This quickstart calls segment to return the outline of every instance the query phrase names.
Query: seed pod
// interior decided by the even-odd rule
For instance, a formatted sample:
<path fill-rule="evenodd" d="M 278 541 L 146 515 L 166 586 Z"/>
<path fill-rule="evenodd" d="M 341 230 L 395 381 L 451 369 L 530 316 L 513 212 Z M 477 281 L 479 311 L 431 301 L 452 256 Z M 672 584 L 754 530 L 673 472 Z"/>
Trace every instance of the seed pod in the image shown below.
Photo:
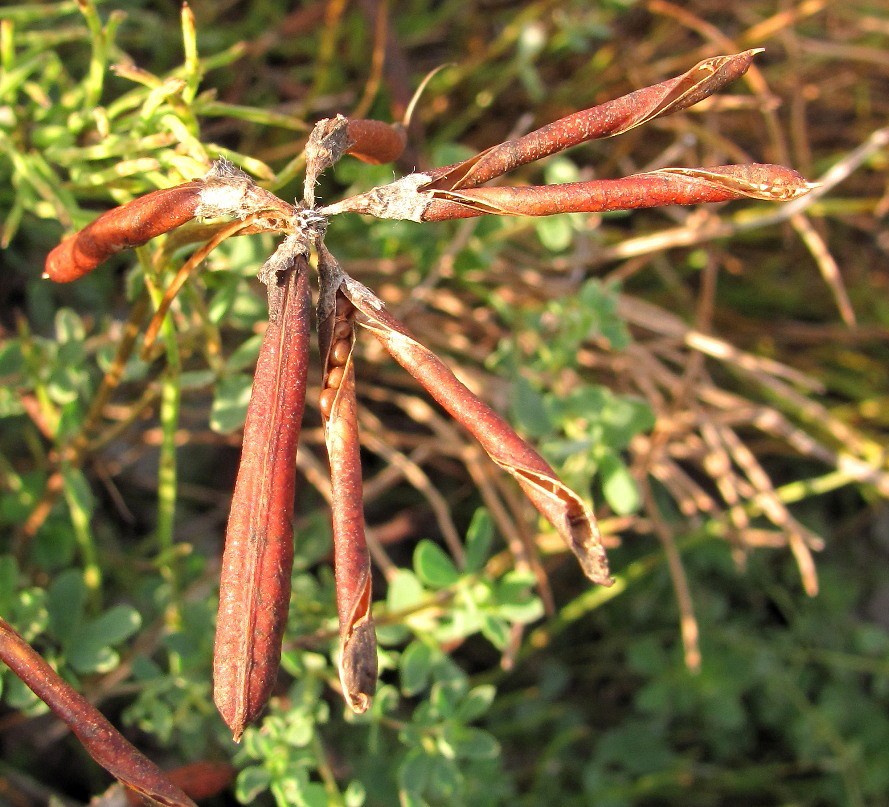
<path fill-rule="evenodd" d="M 264 707 L 274 685 L 280 660 L 282 638 L 288 612 L 293 554 L 292 516 L 295 480 L 295 457 L 304 404 L 308 358 L 310 293 L 306 257 L 299 253 L 281 258 L 276 252 L 276 278 L 270 278 L 269 291 L 270 322 L 261 347 L 244 432 L 243 448 L 226 536 L 220 586 L 220 598 L 214 653 L 214 700 L 236 741 Z"/>
<path fill-rule="evenodd" d="M 345 152 L 358 159 L 371 164 L 381 164 L 391 162 L 397 159 L 403 151 L 406 144 L 406 133 L 404 127 L 400 124 L 388 124 L 381 121 L 365 119 L 349 119 L 347 126 L 348 136 L 352 143 Z"/>
<path fill-rule="evenodd" d="M 0 617 L 0 657 L 22 681 L 68 725 L 93 759 L 121 782 L 143 797 L 147 802 L 174 807 L 195 807 L 194 802 L 155 765 L 125 739 L 102 714 L 67 682 L 4 620 Z"/>
<path fill-rule="evenodd" d="M 705 59 L 681 75 L 660 83 L 643 88 L 597 106 L 574 113 L 544 126 L 515 140 L 506 141 L 460 163 L 435 169 L 430 172 L 432 180 L 425 189 L 455 190 L 475 187 L 516 168 L 592 139 L 615 136 L 652 120 L 692 106 L 745 73 L 760 49 L 754 49 L 735 54 Z"/>
<path fill-rule="evenodd" d="M 341 642 L 340 677 L 345 699 L 355 712 L 362 713 L 369 707 L 376 688 L 377 674 L 377 658 L 375 630 L 371 611 L 372 597 L 370 556 L 367 550 L 362 502 L 362 481 L 352 349 L 354 338 L 351 320 L 356 310 L 341 292 L 334 292 L 333 310 L 319 323 L 319 344 L 325 361 L 321 407 L 331 471 L 335 578 Z M 319 265 L 322 286 L 321 299 L 325 300 L 333 283 L 339 283 L 327 271 L 330 267 L 329 254 L 322 247 Z"/>
<path fill-rule="evenodd" d="M 782 166 L 765 164 L 721 165 L 709 168 L 667 168 L 620 178 L 541 186 L 471 188 L 457 191 L 435 190 L 430 193 L 434 198 L 422 213 L 422 221 L 433 221 L 470 217 L 487 214 L 540 216 L 573 212 L 596 212 L 648 208 L 674 204 L 683 205 L 723 202 L 737 199 L 750 198 L 772 201 L 787 201 L 808 193 L 814 186 L 793 170 Z"/>
<path fill-rule="evenodd" d="M 126 249 L 138 246 L 191 220 L 199 204 L 203 182 L 193 181 L 167 189 L 157 190 L 103 214 L 85 228 L 65 239 L 48 254 L 43 277 L 61 283 L 73 281 L 88 273 L 115 254 Z"/>
<path fill-rule="evenodd" d="M 559 532 L 577 558 L 585 574 L 593 581 L 606 586 L 614 584 L 595 517 L 580 497 L 559 479 L 546 461 L 512 429 L 507 422 L 463 385 L 439 358 L 415 339 L 370 290 L 345 275 L 340 286 L 356 308 L 355 321 L 372 332 L 394 359 L 405 368 L 451 416 L 474 436 L 495 463 L 514 477 L 525 494 L 538 510 Z"/>

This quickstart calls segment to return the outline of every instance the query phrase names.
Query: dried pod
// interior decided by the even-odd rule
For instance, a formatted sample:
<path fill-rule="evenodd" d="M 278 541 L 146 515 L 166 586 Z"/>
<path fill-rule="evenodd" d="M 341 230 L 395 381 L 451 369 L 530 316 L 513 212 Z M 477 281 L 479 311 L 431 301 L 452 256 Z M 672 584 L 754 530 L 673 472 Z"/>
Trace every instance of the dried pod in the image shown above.
<path fill-rule="evenodd" d="M 371 611 L 372 601 L 371 564 L 366 542 L 362 497 L 361 464 L 352 351 L 354 336 L 351 320 L 356 310 L 341 292 L 336 291 L 339 282 L 334 261 L 322 246 L 319 267 L 321 274 L 321 305 L 332 301 L 331 311 L 319 313 L 319 340 L 324 366 L 321 408 L 331 472 L 335 578 L 341 642 L 340 677 L 345 699 L 354 711 L 362 714 L 370 705 L 377 679 L 377 658 L 375 630 Z M 334 352 L 346 347 L 344 360 L 333 360 Z"/>
<path fill-rule="evenodd" d="M 456 191 L 431 191 L 433 199 L 422 213 L 422 221 L 436 221 L 470 217 L 487 214 L 540 216 L 577 212 L 597 212 L 646 208 L 675 204 L 686 205 L 721 202 L 744 198 L 752 198 L 771 201 L 788 201 L 809 192 L 813 186 L 796 172 L 783 166 L 763 164 L 719 166 L 705 169 L 668 168 L 621 178 L 542 186 L 473 188 Z"/>
<path fill-rule="evenodd" d="M 382 301 L 363 285 L 345 275 L 340 288 L 358 310 L 354 320 L 371 331 L 398 363 L 402 365 L 452 417 L 474 436 L 494 462 L 514 477 L 527 497 L 558 531 L 577 558 L 585 574 L 593 581 L 605 585 L 612 585 L 606 555 L 594 516 L 578 495 L 564 484 L 545 460 L 513 430 L 507 422 L 463 385 L 438 357 L 414 339 L 403 325 L 386 310 Z"/>
<path fill-rule="evenodd" d="M 47 257 L 43 276 L 57 282 L 70 282 L 87 274 L 116 253 L 141 245 L 194 219 L 230 218 L 243 219 L 252 216 L 254 222 L 242 233 L 287 230 L 296 212 L 295 208 L 259 186 L 246 174 L 226 160 L 222 159 L 215 162 L 209 172 L 202 178 L 170 188 L 154 191 L 103 214 L 86 227 L 62 241 Z"/>
<path fill-rule="evenodd" d="M 203 185 L 202 181 L 193 181 L 167 189 L 157 190 L 103 214 L 85 228 L 65 239 L 48 254 L 43 276 L 56 282 L 71 282 L 87 274 L 116 253 L 140 245 L 195 218 Z"/>
<path fill-rule="evenodd" d="M 46 661 L 4 620 L 0 617 L 0 657 L 12 670 L 75 734 L 93 759 L 122 783 L 148 801 L 168 807 L 195 807 L 194 802 L 187 796 L 152 762 L 127 741 L 95 707 L 58 675 Z"/>
<path fill-rule="evenodd" d="M 347 133 L 352 143 L 345 152 L 358 159 L 371 164 L 381 164 L 394 161 L 401 155 L 407 142 L 405 128 L 400 124 L 388 124 L 381 121 L 365 119 L 349 119 L 347 126 Z"/>
<path fill-rule="evenodd" d="M 280 248 L 274 257 L 276 279 L 269 274 L 270 321 L 261 346 L 245 427 L 242 453 L 227 530 L 220 585 L 220 598 L 214 653 L 214 699 L 236 741 L 264 707 L 274 684 L 280 660 L 282 638 L 288 612 L 293 554 L 292 516 L 295 480 L 295 457 L 305 398 L 310 316 L 308 265 L 304 254 L 294 251 L 282 256 Z M 291 247 L 286 240 L 282 248 Z"/>
<path fill-rule="evenodd" d="M 571 114 L 515 140 L 506 141 L 460 163 L 430 171 L 431 180 L 424 190 L 441 189 L 453 190 L 476 187 L 515 168 L 593 139 L 615 136 L 652 120 L 692 106 L 744 74 L 761 48 L 735 54 L 705 59 L 681 75 L 655 85 L 643 88 L 597 106 Z"/>

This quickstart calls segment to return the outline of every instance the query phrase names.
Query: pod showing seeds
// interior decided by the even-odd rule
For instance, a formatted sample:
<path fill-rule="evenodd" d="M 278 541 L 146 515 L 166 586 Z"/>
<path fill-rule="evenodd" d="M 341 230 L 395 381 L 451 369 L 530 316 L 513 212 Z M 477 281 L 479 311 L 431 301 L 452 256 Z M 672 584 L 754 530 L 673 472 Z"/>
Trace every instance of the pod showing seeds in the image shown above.
<path fill-rule="evenodd" d="M 243 448 L 226 535 L 220 586 L 220 598 L 214 653 L 214 700 L 237 741 L 247 725 L 255 719 L 264 706 L 275 683 L 289 603 L 293 550 L 292 517 L 295 480 L 295 457 L 305 398 L 310 316 L 310 295 L 306 257 L 297 253 L 285 261 L 276 259 L 276 269 L 269 285 L 270 322 L 261 346 L 244 432 Z"/>
<path fill-rule="evenodd" d="M 73 281 L 88 273 L 115 254 L 126 249 L 138 246 L 191 220 L 199 204 L 203 182 L 193 181 L 170 188 L 154 191 L 103 214 L 85 228 L 65 239 L 48 254 L 43 277 L 62 283 Z"/>
<path fill-rule="evenodd" d="M 354 336 L 351 319 L 355 312 L 354 306 L 336 288 L 340 280 L 335 262 L 327 251 L 320 246 L 321 304 L 332 299 L 332 308 L 326 316 L 319 316 L 319 341 L 324 364 L 323 390 L 320 404 L 331 471 L 335 578 L 341 645 L 339 671 L 344 697 L 354 711 L 360 713 L 368 708 L 376 688 L 377 660 L 375 630 L 371 611 L 372 597 L 370 556 L 367 549 L 362 501 L 361 465 L 355 390 L 354 367 L 351 359 Z"/>
<path fill-rule="evenodd" d="M 329 372 L 327 378 L 327 388 L 337 390 L 341 385 L 344 377 L 345 369 L 344 367 L 332 367 Z"/>

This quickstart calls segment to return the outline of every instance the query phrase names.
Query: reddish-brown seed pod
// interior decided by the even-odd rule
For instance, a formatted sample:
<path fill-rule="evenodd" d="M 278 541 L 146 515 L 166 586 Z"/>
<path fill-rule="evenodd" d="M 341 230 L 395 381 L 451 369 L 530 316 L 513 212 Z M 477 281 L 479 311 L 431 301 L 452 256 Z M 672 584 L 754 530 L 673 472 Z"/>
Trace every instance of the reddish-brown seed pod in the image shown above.
<path fill-rule="evenodd" d="M 574 113 L 544 126 L 517 139 L 499 144 L 463 162 L 430 171 L 431 180 L 424 189 L 453 190 L 476 187 L 519 166 L 532 162 L 592 139 L 615 136 L 654 119 L 692 106 L 742 75 L 746 72 L 758 50 L 754 49 L 735 54 L 705 59 L 681 75 L 657 84 L 640 89 L 597 106 Z"/>
<path fill-rule="evenodd" d="M 341 646 L 339 669 L 344 698 L 355 712 L 362 713 L 369 707 L 376 688 L 377 674 L 376 635 L 371 611 L 372 601 L 371 566 L 366 541 L 362 497 L 362 481 L 354 371 L 351 358 L 354 336 L 351 321 L 355 308 L 336 287 L 339 282 L 334 259 L 322 246 L 320 250 L 321 299 L 332 302 L 332 310 L 319 322 L 319 343 L 324 363 L 324 387 L 321 404 L 331 475 L 334 561 Z M 333 365 L 331 358 L 333 351 L 342 345 L 348 348 L 344 361 Z M 343 336 L 339 341 L 333 341 L 334 333 Z"/>
<path fill-rule="evenodd" d="M 292 517 L 294 497 L 296 452 L 305 399 L 310 317 L 308 266 L 304 255 L 298 255 L 289 269 L 273 273 L 269 287 L 270 322 L 261 347 L 244 432 L 243 448 L 226 536 L 220 584 L 220 598 L 214 653 L 214 700 L 237 741 L 245 728 L 262 710 L 275 683 L 289 603 L 293 550 Z"/>
<path fill-rule="evenodd" d="M 371 164 L 381 164 L 391 162 L 397 159 L 402 153 L 406 144 L 406 133 L 404 127 L 399 124 L 388 124 L 381 121 L 365 119 L 349 119 L 347 126 L 348 139 L 353 143 L 347 148 L 345 153 Z"/>
<path fill-rule="evenodd" d="M 431 191 L 434 198 L 422 214 L 423 221 L 436 221 L 477 216 L 487 214 L 545 216 L 559 213 L 594 212 L 647 208 L 674 204 L 681 205 L 722 202 L 736 199 L 749 198 L 774 201 L 786 201 L 807 193 L 813 186 L 796 172 L 783 166 L 760 164 L 749 164 L 690 169 L 670 168 L 621 178 L 543 186 L 473 188 L 456 191 Z"/>
<path fill-rule="evenodd" d="M 44 277 L 60 283 L 73 281 L 88 273 L 115 254 L 125 249 L 138 246 L 193 219 L 204 184 L 198 180 L 166 189 L 157 190 L 103 214 L 85 228 L 65 239 L 48 254 L 45 265 Z"/>
<path fill-rule="evenodd" d="M 585 574 L 595 582 L 605 585 L 613 583 L 595 517 L 578 495 L 564 484 L 538 452 L 520 437 L 504 419 L 470 391 L 436 355 L 415 340 L 406 329 L 369 290 L 353 281 L 343 283 L 343 289 L 358 310 L 355 320 L 373 333 L 395 360 L 411 374 L 452 417 L 472 434 L 496 464 L 513 476 L 529 499 L 560 533 L 579 561 Z"/>
<path fill-rule="evenodd" d="M 68 683 L 4 620 L 0 617 L 0 658 L 75 734 L 93 759 L 121 782 L 152 803 L 175 807 L 195 807 L 194 802 L 187 796 L 152 762 L 127 741 L 97 709 Z"/>

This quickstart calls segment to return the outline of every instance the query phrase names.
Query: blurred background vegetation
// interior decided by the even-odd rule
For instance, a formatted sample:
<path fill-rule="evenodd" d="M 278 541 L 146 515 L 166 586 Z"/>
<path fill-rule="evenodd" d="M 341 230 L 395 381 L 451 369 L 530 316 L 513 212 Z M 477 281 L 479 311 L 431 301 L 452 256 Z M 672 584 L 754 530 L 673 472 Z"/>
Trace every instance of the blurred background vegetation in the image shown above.
<path fill-rule="evenodd" d="M 879 805 L 889 803 L 889 470 L 886 457 L 889 327 L 886 217 L 889 205 L 889 9 L 871 0 L 720 3 L 704 0 L 304 2 L 192 0 L 194 26 L 174 0 L 66 0 L 0 6 L 0 612 L 147 754 L 193 783 L 232 779 L 207 804 L 352 805 Z M 280 683 L 266 719 L 235 748 L 211 704 L 210 663 L 220 550 L 266 301 L 253 275 L 275 243 L 258 235 L 225 243 L 179 296 L 156 353 L 140 360 L 138 330 L 192 244 L 193 231 L 154 241 L 67 287 L 40 281 L 43 259 L 59 238 L 117 203 L 204 174 L 210 160 L 224 154 L 286 199 L 300 194 L 302 145 L 314 120 L 337 113 L 398 120 L 423 76 L 443 65 L 419 101 L 408 153 L 398 168 L 343 161 L 318 189 L 324 202 L 388 181 L 401 172 L 452 161 L 573 111 L 678 74 L 703 57 L 764 46 L 749 76 L 686 112 L 521 170 L 510 179 L 539 183 L 621 175 L 669 165 L 779 162 L 826 186 L 795 211 L 763 203 L 531 219 L 482 219 L 436 225 L 337 218 L 326 241 L 348 271 L 378 292 L 419 336 L 512 421 L 595 506 L 608 539 L 616 586 L 592 590 L 562 546 L 522 503 L 510 481 L 368 340 L 358 344 L 366 509 L 376 564 L 382 682 L 374 708 L 360 719 L 344 713 L 331 656 L 336 646 L 324 455 L 314 372 L 301 448 L 294 592 Z M 85 803 L 110 784 L 70 735 L 7 670 L 2 676 L 0 799 L 16 805 Z"/>

